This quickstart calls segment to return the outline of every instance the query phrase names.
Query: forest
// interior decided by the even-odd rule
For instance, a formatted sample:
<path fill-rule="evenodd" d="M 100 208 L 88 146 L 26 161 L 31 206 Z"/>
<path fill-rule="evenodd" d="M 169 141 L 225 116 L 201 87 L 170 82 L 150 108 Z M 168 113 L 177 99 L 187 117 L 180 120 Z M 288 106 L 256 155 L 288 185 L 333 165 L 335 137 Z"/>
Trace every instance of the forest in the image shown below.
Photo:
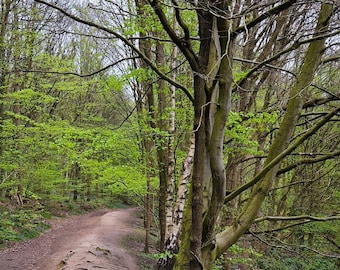
<path fill-rule="evenodd" d="M 145 235 L 144 252 L 156 258 L 155 269 L 172 270 L 248 269 L 279 270 L 297 269 L 318 270 L 340 269 L 340 105 L 340 3 L 336 0 L 133 0 L 55 0 L 0 0 L 0 247 L 35 236 L 47 229 L 44 220 L 60 212 L 78 213 L 84 210 L 115 206 L 120 203 L 140 206 L 143 210 Z"/>

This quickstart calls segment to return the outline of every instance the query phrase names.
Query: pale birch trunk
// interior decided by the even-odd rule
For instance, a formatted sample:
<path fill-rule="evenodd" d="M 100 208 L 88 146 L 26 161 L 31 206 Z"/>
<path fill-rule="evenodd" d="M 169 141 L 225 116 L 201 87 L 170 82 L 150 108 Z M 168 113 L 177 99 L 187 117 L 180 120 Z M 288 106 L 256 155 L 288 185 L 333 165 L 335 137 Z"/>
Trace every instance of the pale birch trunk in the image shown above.
<path fill-rule="evenodd" d="M 176 102 L 176 87 L 172 85 L 170 87 L 170 104 L 169 127 L 168 155 L 168 180 L 167 187 L 166 212 L 166 222 L 165 241 L 168 239 L 170 234 L 172 234 L 173 228 L 173 220 L 174 214 L 173 209 L 175 197 L 174 198 L 175 184 L 175 163 L 174 142 L 175 130 L 176 132 L 175 126 L 176 114 L 175 116 Z M 172 52 L 171 59 L 170 70 L 174 70 L 176 66 L 176 59 L 178 55 L 178 49 L 175 45 Z M 176 78 L 176 72 L 173 72 L 171 77 L 174 81 Z M 174 28 L 176 28 L 176 21 L 174 24 Z"/>
<path fill-rule="evenodd" d="M 171 230 L 165 242 L 163 251 L 166 256 L 158 261 L 158 269 L 172 269 L 173 267 L 175 253 L 176 255 L 178 251 L 178 247 L 180 243 L 180 235 L 184 212 L 188 195 L 188 184 L 190 180 L 192 172 L 193 161 L 195 149 L 194 139 L 194 135 L 193 135 L 190 147 L 186 158 L 183 163 L 183 167 L 181 175 L 177 192 L 176 201 L 175 205 L 172 207 L 173 211 L 173 217 L 171 221 Z"/>

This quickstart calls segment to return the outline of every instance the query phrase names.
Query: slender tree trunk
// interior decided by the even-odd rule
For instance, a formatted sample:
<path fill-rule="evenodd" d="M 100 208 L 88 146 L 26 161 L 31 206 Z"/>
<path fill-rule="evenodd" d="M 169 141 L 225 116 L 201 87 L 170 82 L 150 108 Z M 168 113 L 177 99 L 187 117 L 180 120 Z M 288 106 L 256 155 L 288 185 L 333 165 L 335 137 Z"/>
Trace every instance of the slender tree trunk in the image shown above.
<path fill-rule="evenodd" d="M 18 156 L 18 167 L 16 172 L 17 186 L 17 194 L 16 192 L 18 205 L 21 207 L 23 206 L 23 197 L 24 193 L 23 180 L 24 176 L 23 171 L 23 167 L 24 165 L 22 161 L 22 157 L 21 154 L 23 153 L 23 149 L 20 141 L 21 139 L 21 132 L 20 121 L 21 123 L 19 116 L 21 113 L 20 107 L 17 103 L 16 105 L 14 105 L 13 111 L 17 118 L 14 119 L 14 125 L 16 126 L 17 132 L 16 130 L 17 149 L 20 154 L 20 156 Z M 12 86 L 15 91 L 19 90 L 16 84 Z"/>
<path fill-rule="evenodd" d="M 147 186 L 145 217 L 145 223 L 146 231 L 144 252 L 149 253 L 150 233 L 152 219 L 151 198 L 151 178 L 154 174 L 154 157 L 155 141 L 157 138 L 155 131 L 157 126 L 155 96 L 151 79 L 148 78 L 141 83 L 141 96 L 146 96 L 146 102 L 147 104 L 145 108 L 141 108 L 141 113 L 145 109 L 147 116 L 146 123 L 150 129 L 146 130 L 142 130 L 142 137 L 145 159 Z M 160 200 L 165 201 L 166 180 L 163 175 L 166 175 L 166 170 L 162 169 L 165 163 L 163 150 L 159 147 L 157 150 L 157 158 L 160 159 L 162 164 L 159 165 L 159 170 L 161 182 L 161 189 L 164 194 L 160 193 Z M 144 32 L 140 32 L 139 48 L 148 59 L 152 60 L 152 44 L 148 40 L 143 38 L 148 34 Z M 144 6 L 148 3 L 144 0 L 136 0 L 137 13 L 140 18 L 144 18 L 146 12 Z M 164 237 L 165 225 L 165 212 L 162 207 L 160 214 L 161 235 Z M 140 66 L 146 70 L 148 70 L 148 66 L 142 59 L 140 62 Z M 141 21 L 141 25 L 145 25 L 145 21 Z M 157 59 L 158 61 L 162 61 L 162 59 Z M 138 101 L 142 102 L 142 99 Z"/>
<path fill-rule="evenodd" d="M 81 176 L 81 170 L 79 164 L 76 162 L 72 164 L 70 176 L 72 181 L 73 187 L 74 185 L 73 192 L 73 198 L 72 198 L 74 202 L 77 202 L 78 200 L 79 194 L 78 190 L 78 186 L 80 182 Z"/>
<path fill-rule="evenodd" d="M 168 176 L 168 156 L 166 144 L 166 137 L 161 134 L 157 134 L 155 137 L 156 141 L 157 157 L 158 165 L 160 194 L 159 199 L 159 206 L 160 228 L 160 233 L 161 237 L 160 244 L 160 249 L 162 250 L 164 246 L 165 237 L 166 233 L 166 200 L 167 196 Z M 156 122 L 157 128 L 158 129 L 163 132 L 167 132 L 168 129 L 167 124 L 166 117 L 167 98 L 168 98 L 166 86 L 164 80 L 159 80 L 158 84 L 157 95 L 158 104 L 157 105 L 157 117 L 155 113 L 153 122 Z M 165 68 L 166 64 L 165 54 L 164 50 L 164 46 L 160 42 L 156 42 L 156 61 L 160 67 Z M 154 128 L 156 127 L 154 124 Z"/>
<path fill-rule="evenodd" d="M 4 113 L 4 103 L 2 102 L 3 96 L 6 91 L 6 84 L 5 77 L 6 77 L 5 73 L 7 69 L 6 59 L 5 58 L 7 45 L 6 47 L 6 35 L 7 29 L 9 22 L 9 16 L 11 8 L 11 0 L 6 0 L 3 4 L 3 8 L 1 13 L 0 34 L 0 136 L 1 138 L 3 133 Z M 0 158 L 3 156 L 4 148 L 5 147 L 4 143 L 4 139 L 0 138 Z M 4 171 L 2 167 L 0 167 L 0 183 L 3 179 L 3 175 Z"/>
<path fill-rule="evenodd" d="M 22 132 L 21 122 L 20 118 L 22 111 L 20 100 L 15 100 L 12 110 L 13 110 L 14 116 L 13 122 L 16 128 L 16 136 L 15 136 L 17 143 L 16 145 L 19 156 L 17 156 L 17 167 L 16 171 L 17 185 L 17 198 L 18 204 L 21 208 L 23 205 L 24 185 L 23 181 L 24 179 L 23 148 L 21 140 Z M 11 41 L 15 44 L 20 46 L 22 42 L 21 39 L 22 38 L 19 34 L 19 16 L 17 10 L 13 10 L 13 16 L 12 29 L 14 33 Z M 10 88 L 13 93 L 18 92 L 23 85 L 23 83 L 20 83 L 21 79 L 20 74 L 15 70 L 13 78 L 10 83 Z M 12 52 L 13 58 L 13 69 L 16 70 L 18 69 L 20 59 L 22 55 L 21 51 L 17 51 L 15 45 Z"/>
<path fill-rule="evenodd" d="M 90 175 L 86 175 L 86 201 L 89 202 L 91 201 L 91 177 Z"/>
<path fill-rule="evenodd" d="M 146 186 L 147 191 L 146 196 L 145 217 L 145 240 L 144 251 L 145 253 L 149 253 L 150 241 L 150 236 L 152 217 L 152 211 L 151 207 L 152 203 L 151 202 L 152 198 L 151 191 L 151 182 L 153 163 L 153 159 L 149 151 L 153 148 L 151 141 L 146 141 L 145 143 L 146 157 L 146 169 L 145 167 L 146 181 L 147 181 Z"/>
<path fill-rule="evenodd" d="M 168 155 L 167 159 L 168 163 L 167 165 L 168 171 L 168 180 L 167 184 L 165 209 L 166 213 L 166 224 L 165 239 L 164 244 L 173 232 L 174 214 L 173 205 L 174 207 L 174 200 L 177 200 L 178 197 L 174 197 L 175 187 L 175 161 L 174 142 L 174 138 L 176 130 L 175 125 L 176 116 L 175 118 L 176 100 L 176 89 L 174 85 L 170 85 L 170 104 L 169 127 L 169 135 L 167 151 L 168 151 Z M 174 70 L 176 66 L 177 61 L 176 61 L 178 54 L 178 50 L 177 46 L 173 46 L 170 62 L 170 70 Z M 177 22 L 174 18 L 174 30 L 176 31 L 178 27 Z M 171 77 L 175 82 L 176 78 L 176 72 L 173 72 Z"/>

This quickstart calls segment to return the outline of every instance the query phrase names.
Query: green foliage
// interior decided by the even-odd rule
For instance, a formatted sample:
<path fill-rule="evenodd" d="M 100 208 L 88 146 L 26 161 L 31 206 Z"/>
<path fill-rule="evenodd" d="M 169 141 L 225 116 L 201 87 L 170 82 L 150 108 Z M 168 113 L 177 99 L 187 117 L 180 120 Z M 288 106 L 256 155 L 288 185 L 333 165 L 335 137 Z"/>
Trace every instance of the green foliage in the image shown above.
<path fill-rule="evenodd" d="M 152 254 L 152 258 L 159 260 L 159 259 L 163 259 L 167 258 L 171 259 L 177 256 L 176 255 L 176 254 L 171 253 L 170 251 L 166 250 L 165 252 L 154 254 Z"/>
<path fill-rule="evenodd" d="M 224 269 L 225 261 L 224 257 L 222 255 L 214 261 L 214 265 L 212 266 L 212 270 L 220 270 Z"/>
<path fill-rule="evenodd" d="M 310 223 L 305 225 L 302 227 L 300 228 L 306 233 L 321 234 L 326 235 L 330 235 L 339 236 L 340 230 L 340 220 L 332 220 L 334 221 L 316 222 Z"/>
<path fill-rule="evenodd" d="M 70 198 L 71 194 L 75 188 L 79 189 L 79 194 L 84 197 L 86 193 L 92 193 L 92 199 L 100 199 L 98 190 L 107 196 L 107 200 L 112 201 L 109 197 L 121 192 L 130 199 L 143 190 L 144 182 L 134 178 L 141 169 L 140 164 L 140 155 L 137 142 L 132 132 L 122 129 L 113 133 L 111 129 L 97 127 L 85 128 L 72 125 L 66 120 L 45 120 L 38 124 L 23 114 L 15 114 L 10 112 L 6 115 L 13 117 L 3 121 L 2 135 L 5 139 L 10 138 L 7 142 L 0 160 L 0 167 L 4 170 L 5 180 L 0 182 L 0 191 L 14 193 L 19 181 L 28 191 L 36 193 L 44 200 L 51 200 L 64 201 Z M 119 171 L 119 178 L 130 190 L 126 195 L 125 191 L 109 184 L 115 176 L 111 171 Z M 13 103 L 26 98 L 37 96 L 31 91 L 25 91 L 6 96 L 8 100 L 13 99 Z M 81 172 L 80 178 L 76 181 L 70 177 L 70 171 L 75 163 L 79 165 Z M 27 125 L 16 125 L 13 119 L 18 119 Z M 20 181 L 16 176 L 20 168 L 21 176 Z M 126 173 L 120 172 L 124 166 Z M 44 102 L 40 100 L 39 103 L 41 107 Z M 125 184 L 124 177 L 129 177 Z M 90 186 L 86 184 L 90 178 Z M 93 196 L 96 191 L 97 196 Z"/>
<path fill-rule="evenodd" d="M 236 69 L 234 69 L 233 72 L 233 77 L 235 82 L 238 82 L 244 78 L 248 73 L 248 71 L 244 71 Z"/>

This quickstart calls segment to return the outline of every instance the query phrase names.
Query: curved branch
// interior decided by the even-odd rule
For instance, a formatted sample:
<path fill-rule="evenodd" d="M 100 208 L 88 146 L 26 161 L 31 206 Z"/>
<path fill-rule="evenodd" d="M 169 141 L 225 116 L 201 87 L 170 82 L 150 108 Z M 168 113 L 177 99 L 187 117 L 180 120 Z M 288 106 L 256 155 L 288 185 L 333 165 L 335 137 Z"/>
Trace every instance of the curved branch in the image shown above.
<path fill-rule="evenodd" d="M 177 0 L 172 0 L 175 6 L 174 5 L 175 12 L 175 16 L 178 23 L 184 31 L 185 39 L 186 42 L 190 42 L 190 33 L 189 29 L 185 23 L 183 21 L 180 14 L 179 6 Z"/>
<path fill-rule="evenodd" d="M 199 67 L 197 58 L 191 47 L 190 42 L 190 37 L 186 37 L 184 40 L 179 37 L 178 36 L 172 28 L 166 17 L 158 0 L 148 0 L 149 4 L 153 7 L 155 13 L 158 17 L 164 29 L 167 33 L 171 39 L 178 47 L 182 52 L 188 61 L 192 69 L 197 72 L 199 71 Z M 176 18 L 179 23 L 183 29 L 184 26 L 184 29 L 185 35 L 188 35 L 187 31 L 188 31 L 186 27 L 185 27 L 178 14 L 177 15 L 178 11 L 176 8 Z M 181 21 L 182 24 L 180 24 Z"/>
<path fill-rule="evenodd" d="M 132 43 L 125 37 L 117 32 L 109 28 L 87 20 L 81 18 L 55 5 L 42 0 L 33 0 L 36 2 L 40 3 L 57 10 L 69 18 L 80 23 L 103 31 L 113 35 L 124 43 L 129 47 L 136 53 L 137 53 L 139 57 L 143 59 L 148 66 L 159 76 L 166 81 L 177 88 L 182 90 L 190 100 L 191 102 L 195 101 L 187 88 L 175 81 L 165 74 L 159 70 L 155 64 L 142 52 Z"/>
<path fill-rule="evenodd" d="M 339 61 L 340 59 L 340 55 L 333 55 L 335 56 L 331 56 L 322 60 L 321 61 L 322 64 L 326 64 L 330 62 L 337 61 Z"/>
<path fill-rule="evenodd" d="M 303 109 L 310 108 L 310 107 L 314 107 L 322 105 L 332 101 L 339 100 L 340 100 L 340 96 L 339 93 L 335 93 L 337 94 L 333 94 L 328 97 L 324 98 L 318 98 L 311 100 L 307 102 L 303 105 Z M 312 86 L 317 88 L 317 86 L 313 84 Z M 329 92 L 328 90 L 327 92 Z"/>
<path fill-rule="evenodd" d="M 267 64 L 262 65 L 272 69 L 284 72 L 289 74 L 293 76 L 294 77 L 298 76 L 293 72 L 289 70 L 273 65 Z M 261 62 L 245 59 L 240 58 L 236 57 L 234 57 L 233 60 L 238 61 L 243 63 L 247 63 L 259 65 L 261 64 Z M 248 77 L 248 74 L 247 75 Z"/>
<path fill-rule="evenodd" d="M 262 239 L 255 233 L 250 232 L 251 234 L 259 240 L 267 245 L 271 246 L 271 247 L 287 249 L 287 245 L 301 248 L 306 249 L 324 257 L 331 258 L 335 258 L 340 259 L 340 256 L 337 254 L 326 254 L 317 250 L 304 245 L 296 245 L 284 243 L 280 240 L 276 239 L 277 240 L 282 244 L 285 244 L 283 245 L 272 244 Z M 299 225 L 298 223 L 297 225 Z"/>

